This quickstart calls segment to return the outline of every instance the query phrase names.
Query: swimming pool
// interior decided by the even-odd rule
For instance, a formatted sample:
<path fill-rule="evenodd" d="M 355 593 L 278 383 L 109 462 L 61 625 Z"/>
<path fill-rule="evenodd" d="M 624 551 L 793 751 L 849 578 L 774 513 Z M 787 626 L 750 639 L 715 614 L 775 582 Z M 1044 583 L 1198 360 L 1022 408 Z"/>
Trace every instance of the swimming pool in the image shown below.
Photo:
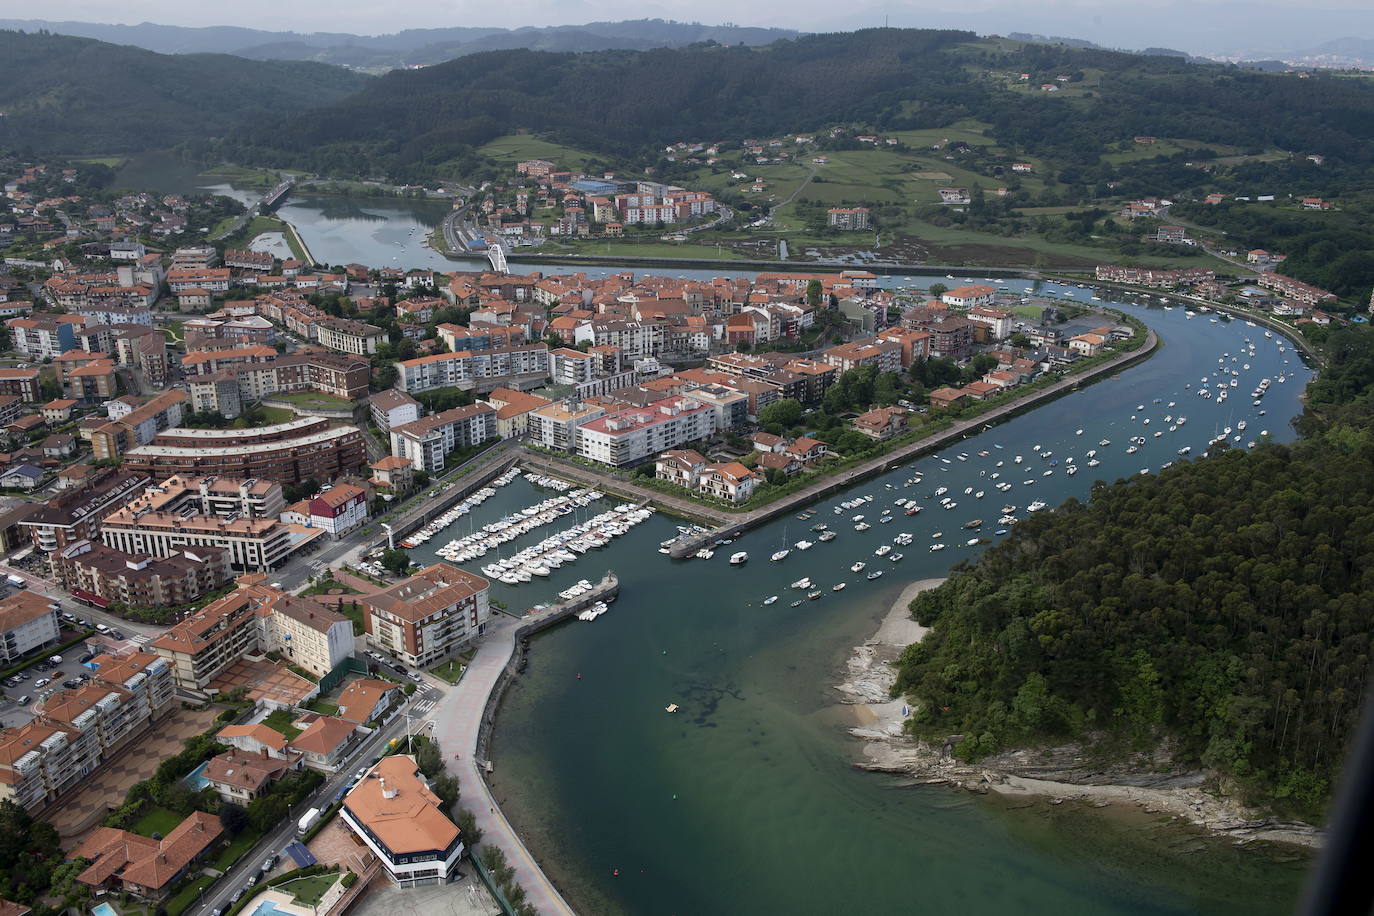
<path fill-rule="evenodd" d="M 279 912 L 275 901 L 269 899 L 261 902 L 252 912 L 249 916 L 274 916 Z"/>
<path fill-rule="evenodd" d="M 92 908 L 92 913 L 96 916 L 118 916 L 117 912 L 109 903 L 101 903 Z"/>
<path fill-rule="evenodd" d="M 198 792 L 203 789 L 209 784 L 209 780 L 203 776 L 203 772 L 209 764 L 207 760 L 183 778 L 183 782 L 192 792 Z M 99 916 L 112 916 L 112 914 L 99 914 Z"/>

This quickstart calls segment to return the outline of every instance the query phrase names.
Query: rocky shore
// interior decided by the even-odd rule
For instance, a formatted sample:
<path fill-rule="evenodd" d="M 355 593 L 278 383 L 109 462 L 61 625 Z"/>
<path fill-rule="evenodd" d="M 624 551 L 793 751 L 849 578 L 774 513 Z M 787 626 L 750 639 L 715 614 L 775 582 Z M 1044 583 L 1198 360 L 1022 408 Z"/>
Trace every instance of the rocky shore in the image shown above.
<path fill-rule="evenodd" d="M 851 734 L 863 740 L 862 756 L 854 765 L 864 769 L 907 776 L 920 783 L 955 785 L 974 792 L 1037 797 L 1054 806 L 1072 800 L 1096 807 L 1127 805 L 1182 821 L 1243 842 L 1261 840 L 1310 847 L 1321 846 L 1322 832 L 1308 824 L 1279 821 L 1265 816 L 1215 792 L 1205 772 L 1173 768 L 1164 755 L 1145 756 L 1106 767 L 1073 745 L 1001 753 L 967 765 L 949 754 L 949 748 L 911 739 L 903 732 L 903 699 L 889 699 L 895 676 L 893 664 L 909 644 L 919 641 L 928 631 L 909 617 L 908 604 L 919 592 L 941 585 L 943 579 L 918 580 L 903 590 L 872 637 L 854 649 L 846 664 L 845 682 L 835 686 L 852 716 Z"/>

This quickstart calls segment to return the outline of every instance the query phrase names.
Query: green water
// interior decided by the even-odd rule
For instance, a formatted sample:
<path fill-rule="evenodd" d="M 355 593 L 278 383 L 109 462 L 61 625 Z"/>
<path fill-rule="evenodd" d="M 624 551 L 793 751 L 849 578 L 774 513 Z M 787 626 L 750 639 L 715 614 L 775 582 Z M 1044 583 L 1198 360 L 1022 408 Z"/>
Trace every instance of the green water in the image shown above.
<path fill-rule="evenodd" d="M 1150 816 L 980 797 L 941 787 L 907 787 L 899 779 L 852 769 L 859 745 L 845 733 L 833 690 L 850 647 L 867 638 L 907 581 L 941 575 L 979 549 L 964 546 L 963 521 L 997 519 L 1001 505 L 1084 497 L 1093 482 L 1158 468 L 1186 444 L 1198 454 L 1219 428 L 1247 419 L 1249 439 L 1264 429 L 1285 440 L 1308 371 L 1255 328 L 1154 309 L 1146 317 L 1168 344 L 1148 362 L 948 449 L 919 461 L 924 484 L 904 489 L 907 468 L 852 490 L 875 498 L 861 510 L 875 525 L 861 534 L 826 501 L 814 522 L 828 522 L 841 536 L 774 565 L 766 557 L 781 544 L 810 536 L 809 524 L 789 517 L 750 534 L 709 561 L 672 562 L 655 551 L 677 523 L 661 515 L 542 583 L 494 591 L 513 607 L 529 606 L 579 578 L 594 579 L 610 566 L 622 577 L 621 599 L 594 624 L 571 622 L 536 639 L 528 669 L 508 694 L 495 731 L 493 785 L 507 812 L 559 887 L 582 913 L 1192 913 L 1280 913 L 1292 909 L 1305 863 L 1199 835 Z M 1236 356 L 1246 335 L 1258 348 L 1226 368 L 1252 365 L 1225 405 L 1194 393 L 1225 351 Z M 960 505 L 944 512 L 932 497 L 921 514 L 878 525 L 880 510 L 898 496 L 926 497 L 943 484 Z M 545 496 L 522 480 L 506 488 L 477 513 L 477 525 Z M 916 536 L 900 564 L 874 558 L 872 549 L 904 530 Z M 821 584 L 825 597 L 793 607 L 789 583 L 807 574 Z M 1248 394 L 1260 377 L 1282 372 L 1291 375 L 1254 408 Z M 1099 448 L 1100 467 L 1067 477 L 1062 461 L 1072 454 L 1082 467 L 1089 448 Z M 887 574 L 873 583 L 847 570 L 859 558 Z M 1187 424 L 1156 439 L 1165 415 L 1187 415 Z M 747 567 L 726 566 L 728 552 L 742 547 L 752 554 Z M 1054 451 L 1057 469 L 1033 456 L 1032 444 Z M 934 554 L 925 549 L 938 529 L 950 548 Z M 991 473 L 1016 484 L 1009 494 L 992 489 Z M 1138 454 L 1124 453 L 1131 435 L 1148 437 Z M 962 491 L 985 489 L 981 501 Z"/>

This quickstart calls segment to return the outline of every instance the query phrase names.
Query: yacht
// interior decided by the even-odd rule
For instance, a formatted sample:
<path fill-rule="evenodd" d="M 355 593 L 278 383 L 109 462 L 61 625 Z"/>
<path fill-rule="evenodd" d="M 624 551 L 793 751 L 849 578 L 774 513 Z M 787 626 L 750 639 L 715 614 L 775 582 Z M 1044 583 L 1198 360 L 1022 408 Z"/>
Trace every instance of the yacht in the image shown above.
<path fill-rule="evenodd" d="M 856 573 L 860 572 L 865 568 L 866 564 L 864 561 L 858 561 L 850 566 L 850 571 Z"/>
<path fill-rule="evenodd" d="M 743 565 L 749 560 L 749 554 L 744 551 L 739 551 L 731 555 L 729 559 L 730 565 Z"/>
<path fill-rule="evenodd" d="M 883 570 L 875 570 L 868 573 L 866 577 L 869 580 L 875 580 L 883 575 Z"/>
<path fill-rule="evenodd" d="M 778 597 L 776 594 L 765 599 L 762 603 L 766 606 L 771 605 L 777 601 Z"/>
<path fill-rule="evenodd" d="M 783 548 L 777 551 L 771 555 L 770 560 L 776 562 L 783 560 L 791 553 L 790 549 Z"/>
<path fill-rule="evenodd" d="M 811 587 L 811 581 L 809 577 L 804 577 L 790 584 L 790 587 L 794 589 L 806 589 Z"/>

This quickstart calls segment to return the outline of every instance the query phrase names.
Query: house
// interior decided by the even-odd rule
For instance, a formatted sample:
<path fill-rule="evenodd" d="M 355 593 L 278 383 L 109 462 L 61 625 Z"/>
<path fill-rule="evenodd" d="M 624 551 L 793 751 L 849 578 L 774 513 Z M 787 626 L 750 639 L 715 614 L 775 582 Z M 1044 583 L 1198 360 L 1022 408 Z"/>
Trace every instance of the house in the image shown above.
<path fill-rule="evenodd" d="M 157 840 L 116 828 L 100 827 L 85 836 L 70 853 L 71 859 L 83 859 L 91 864 L 75 878 L 77 882 L 96 891 L 122 891 L 151 902 L 162 902 L 180 877 L 189 873 L 193 864 L 217 843 L 223 832 L 218 816 L 195 810 L 161 839 Z"/>
<path fill-rule="evenodd" d="M 803 436 L 796 439 L 784 448 L 784 454 L 791 456 L 804 464 L 808 464 L 823 459 L 828 453 L 826 444 L 816 439 Z"/>
<path fill-rule="evenodd" d="M 737 462 L 729 462 L 718 464 L 708 464 L 701 472 L 697 488 L 701 492 L 727 502 L 740 503 L 747 501 L 753 494 L 759 483 L 759 475 Z"/>
<path fill-rule="evenodd" d="M 356 724 L 335 717 L 322 715 L 314 718 L 297 737 L 291 740 L 290 748 L 301 755 L 303 765 L 308 768 L 328 773 L 336 770 L 345 762 L 359 735 Z"/>
<path fill-rule="evenodd" d="M 878 441 L 889 439 L 898 434 L 906 427 L 907 410 L 895 407 L 882 407 L 868 411 L 855 418 L 852 423 L 856 431 Z"/>
<path fill-rule="evenodd" d="M 655 477 L 660 480 L 664 480 L 690 490 L 696 489 L 703 471 L 707 465 L 706 458 L 694 449 L 668 450 L 659 456 L 655 463 Z"/>
<path fill-rule="evenodd" d="M 767 453 L 780 453 L 785 447 L 787 443 L 784 437 L 765 432 L 757 432 L 750 437 L 755 449 Z"/>
<path fill-rule="evenodd" d="M 401 699 L 402 694 L 400 685 L 392 682 L 375 679 L 358 679 L 349 683 L 341 692 L 337 701 L 338 717 L 344 721 L 361 725 L 383 719 L 390 708 Z"/>
<path fill-rule="evenodd" d="M 300 759 L 298 755 L 286 758 L 269 756 L 265 754 L 250 754 L 237 750 L 230 750 L 209 759 L 200 774 L 208 787 L 214 789 L 223 801 L 246 805 L 266 792 L 271 783 L 291 771 L 300 768 Z"/>
<path fill-rule="evenodd" d="M 803 464 L 795 457 L 786 453 L 778 453 L 769 451 L 760 455 L 756 466 L 764 471 L 777 470 L 787 476 L 791 476 L 803 470 Z"/>
<path fill-rule="evenodd" d="M 409 459 L 393 456 L 388 456 L 370 465 L 373 475 L 368 482 L 375 486 L 387 488 L 397 493 L 409 492 L 414 479 L 413 463 Z"/>
<path fill-rule="evenodd" d="M 952 307 L 971 309 L 976 306 L 986 306 L 991 304 L 993 296 L 998 292 L 995 287 L 984 285 L 971 285 L 954 288 L 943 293 L 940 298 L 943 303 Z"/>
<path fill-rule="evenodd" d="M 336 484 L 315 496 L 310 502 L 311 526 L 324 529 L 336 538 L 364 524 L 368 516 L 368 502 L 366 492 L 360 487 L 350 484 Z"/>
<path fill-rule="evenodd" d="M 1076 353 L 1085 356 L 1094 356 L 1100 353 L 1107 340 L 1101 335 L 1092 333 L 1084 333 L 1070 338 L 1068 342 L 1069 348 Z"/>
<path fill-rule="evenodd" d="M 55 424 L 65 422 L 71 418 L 73 408 L 78 404 L 75 400 L 60 398 L 46 403 L 40 408 L 45 421 L 50 424 Z"/>
<path fill-rule="evenodd" d="M 30 464 L 21 463 L 10 467 L 0 473 L 0 487 L 30 491 L 35 489 L 40 485 L 45 473 L 40 469 Z"/>
<path fill-rule="evenodd" d="M 1002 390 L 999 385 L 985 381 L 975 381 L 963 387 L 962 389 L 966 396 L 974 400 L 981 401 L 985 400 Z"/>
<path fill-rule="evenodd" d="M 943 387 L 930 392 L 929 399 L 932 407 L 952 407 L 958 405 L 966 396 L 965 392 L 951 387 Z"/>

